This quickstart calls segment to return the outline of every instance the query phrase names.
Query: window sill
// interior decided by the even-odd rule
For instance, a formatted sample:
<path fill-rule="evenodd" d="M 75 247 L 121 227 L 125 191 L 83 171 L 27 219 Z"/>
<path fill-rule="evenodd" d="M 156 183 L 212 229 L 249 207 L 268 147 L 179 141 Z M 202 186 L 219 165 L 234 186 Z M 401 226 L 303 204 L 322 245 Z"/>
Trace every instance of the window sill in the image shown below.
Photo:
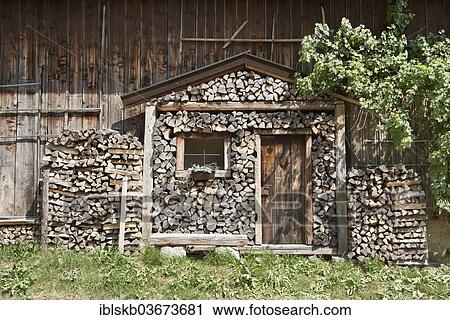
<path fill-rule="evenodd" d="M 231 171 L 229 170 L 217 170 L 216 169 L 214 178 L 224 178 L 231 177 Z M 189 176 L 189 170 L 176 170 L 175 175 L 175 177 L 180 178 L 184 178 L 188 176 Z"/>

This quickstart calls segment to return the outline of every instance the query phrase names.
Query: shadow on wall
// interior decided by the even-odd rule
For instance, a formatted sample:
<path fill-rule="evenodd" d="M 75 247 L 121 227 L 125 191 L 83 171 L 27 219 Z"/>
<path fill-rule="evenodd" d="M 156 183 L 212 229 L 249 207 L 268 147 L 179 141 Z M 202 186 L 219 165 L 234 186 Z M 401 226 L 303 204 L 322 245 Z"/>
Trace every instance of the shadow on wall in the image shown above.
<path fill-rule="evenodd" d="M 429 261 L 432 263 L 438 263 L 436 264 L 444 263 L 450 265 L 450 214 L 443 213 L 433 218 L 429 218 L 427 222 L 428 239 L 429 253 Z"/>
<path fill-rule="evenodd" d="M 145 111 L 135 116 L 131 117 L 118 121 L 112 124 L 111 128 L 120 132 L 121 133 L 131 132 L 135 136 L 137 137 L 142 144 L 144 144 L 145 119 Z"/>

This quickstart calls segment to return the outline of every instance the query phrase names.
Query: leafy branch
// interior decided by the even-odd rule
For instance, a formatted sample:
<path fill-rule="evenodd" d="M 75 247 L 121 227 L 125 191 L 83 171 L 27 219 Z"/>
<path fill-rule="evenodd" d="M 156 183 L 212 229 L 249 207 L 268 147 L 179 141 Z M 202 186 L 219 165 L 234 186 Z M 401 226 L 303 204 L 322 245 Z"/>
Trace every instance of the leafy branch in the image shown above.
<path fill-rule="evenodd" d="M 403 33 L 412 15 L 406 11 L 399 10 L 406 7 L 407 1 L 400 0 L 391 10 L 391 25 L 378 37 L 372 34 L 370 30 L 362 26 L 353 27 L 346 18 L 342 19 L 341 25 L 336 31 L 332 30 L 325 24 L 316 24 L 314 34 L 305 37 L 302 42 L 300 52 L 300 62 L 313 63 L 312 73 L 305 76 L 298 74 L 296 78 L 297 87 L 303 94 L 312 95 L 334 91 L 341 92 L 358 99 L 363 107 L 379 115 L 382 121 L 381 128 L 389 133 L 398 149 L 410 148 L 415 138 L 426 130 L 431 139 L 427 156 L 430 176 L 437 205 L 450 212 L 450 40 L 444 34 L 421 36 L 409 41 Z"/>

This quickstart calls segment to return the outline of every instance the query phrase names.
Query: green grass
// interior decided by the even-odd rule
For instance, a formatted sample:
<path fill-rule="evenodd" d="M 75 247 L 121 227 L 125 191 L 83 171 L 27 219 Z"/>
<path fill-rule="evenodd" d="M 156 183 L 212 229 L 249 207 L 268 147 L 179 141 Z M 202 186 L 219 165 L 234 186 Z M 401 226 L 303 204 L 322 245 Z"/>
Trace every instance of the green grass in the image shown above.
<path fill-rule="evenodd" d="M 237 261 L 227 254 L 212 253 L 204 258 L 166 258 L 154 249 L 146 249 L 141 255 L 130 257 L 122 256 L 115 251 L 97 251 L 89 253 L 83 253 L 58 249 L 41 250 L 38 246 L 28 245 L 0 247 L 0 299 L 193 299 L 450 299 L 450 266 L 445 266 L 438 268 L 411 268 L 389 267 L 377 261 L 369 261 L 357 266 L 347 261 L 332 263 L 320 259 L 312 260 L 303 257 L 287 256 L 277 256 L 272 254 L 248 255 Z"/>

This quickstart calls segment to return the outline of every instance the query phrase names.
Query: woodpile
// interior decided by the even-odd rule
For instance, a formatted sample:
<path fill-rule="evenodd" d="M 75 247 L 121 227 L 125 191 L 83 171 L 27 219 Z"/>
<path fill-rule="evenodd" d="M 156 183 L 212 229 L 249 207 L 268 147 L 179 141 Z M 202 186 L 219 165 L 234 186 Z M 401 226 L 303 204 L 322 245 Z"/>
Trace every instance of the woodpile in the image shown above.
<path fill-rule="evenodd" d="M 91 129 L 83 131 L 64 131 L 61 136 L 49 140 L 45 147 L 45 155 L 43 159 L 44 169 L 49 169 L 49 194 L 48 198 L 49 214 L 49 227 L 48 242 L 77 250 L 84 249 L 89 250 L 95 247 L 116 246 L 118 241 L 120 209 L 120 197 L 123 180 L 126 176 L 128 185 L 127 200 L 125 242 L 125 250 L 132 251 L 138 249 L 141 243 L 142 193 L 143 186 L 142 181 L 143 147 L 138 139 L 130 134 L 122 134 L 110 129 L 98 130 Z"/>
<path fill-rule="evenodd" d="M 381 166 L 377 168 L 361 170 L 355 169 L 348 172 L 348 205 L 350 221 L 349 225 L 351 251 L 348 257 L 363 260 L 368 257 L 381 259 L 382 261 L 402 265 L 426 264 L 428 257 L 426 230 L 425 193 L 422 188 L 418 174 L 402 165 L 392 167 Z"/>
<path fill-rule="evenodd" d="M 178 92 L 172 93 L 158 99 L 159 102 L 213 102 L 224 101 L 241 102 L 246 101 L 248 102 L 257 101 L 273 102 L 295 100 L 306 100 L 306 97 L 302 97 L 293 84 L 268 76 L 259 74 L 253 71 L 237 71 L 195 86 L 190 86 L 186 89 Z"/>
<path fill-rule="evenodd" d="M 26 242 L 32 242 L 36 240 L 37 236 L 37 229 L 35 225 L 12 225 L 6 226 L 0 226 L 0 245 L 16 244 Z"/>
<path fill-rule="evenodd" d="M 250 243 L 254 243 L 256 218 L 255 209 L 255 180 L 254 173 L 256 156 L 254 128 L 311 128 L 313 133 L 313 163 L 314 197 L 313 201 L 314 215 L 314 244 L 323 246 L 336 245 L 335 208 L 334 202 L 335 184 L 335 132 L 334 115 L 325 113 L 279 112 L 268 113 L 246 112 L 216 113 L 179 111 L 175 113 L 161 113 L 156 122 L 154 134 L 154 151 L 153 166 L 154 170 L 153 215 L 153 232 L 212 233 L 246 234 Z M 216 178 L 212 181 L 197 182 L 184 178 L 176 178 L 176 135 L 180 132 L 228 132 L 231 136 L 231 165 L 229 178 Z"/>

